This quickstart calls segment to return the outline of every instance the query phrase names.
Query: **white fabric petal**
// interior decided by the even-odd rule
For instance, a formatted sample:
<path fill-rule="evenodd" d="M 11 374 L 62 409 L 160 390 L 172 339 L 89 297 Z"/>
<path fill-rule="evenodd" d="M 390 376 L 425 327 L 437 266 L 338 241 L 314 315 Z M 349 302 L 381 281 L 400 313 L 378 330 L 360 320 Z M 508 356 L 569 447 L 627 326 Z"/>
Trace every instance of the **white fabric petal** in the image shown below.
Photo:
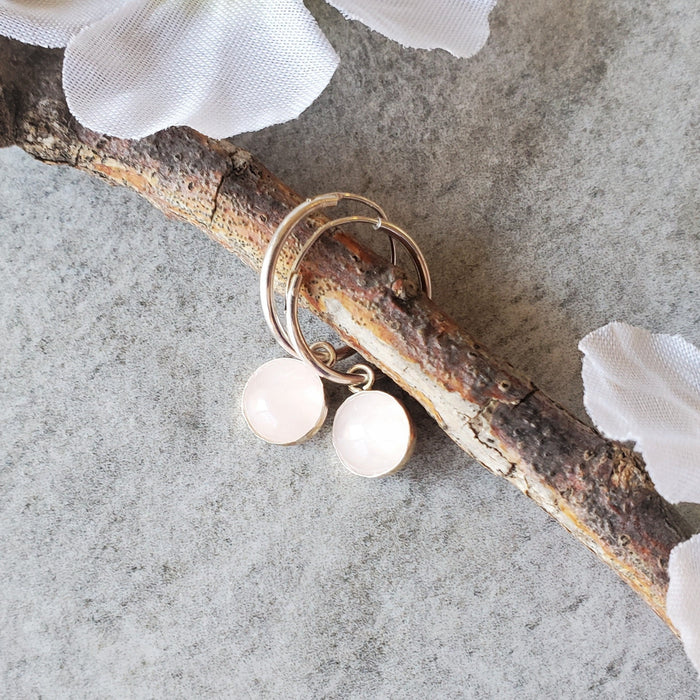
<path fill-rule="evenodd" d="M 71 37 L 85 27 L 112 12 L 130 0 L 0 0 L 0 34 L 27 43 L 52 48 L 66 46 Z"/>
<path fill-rule="evenodd" d="M 583 361 L 584 404 L 590 417 L 602 433 L 613 439 L 634 441 L 644 457 L 648 471 L 659 493 L 670 502 L 700 502 L 700 350 L 679 336 L 653 334 L 646 330 L 621 323 L 611 323 L 589 334 L 580 341 L 579 348 L 585 355 Z"/>
<path fill-rule="evenodd" d="M 337 56 L 300 0 L 136 0 L 86 29 L 68 44 L 64 65 L 64 88 L 70 110 L 83 125 L 101 133 L 126 138 L 140 138 L 172 125 L 187 125 L 217 139 L 296 118 L 325 88 L 337 65 Z"/>
<path fill-rule="evenodd" d="M 369 27 L 406 46 L 425 49 L 442 48 L 457 56 L 468 57 L 478 52 L 485 44 L 489 35 L 488 17 L 497 0 L 328 0 L 330 4 L 342 12 L 347 18 L 361 21 Z"/>
<path fill-rule="evenodd" d="M 696 669 L 700 674 L 700 534 L 696 534 L 690 540 L 680 543 L 671 552 L 669 562 L 669 587 L 667 597 L 667 611 L 669 618 L 680 634 L 686 652 Z"/>

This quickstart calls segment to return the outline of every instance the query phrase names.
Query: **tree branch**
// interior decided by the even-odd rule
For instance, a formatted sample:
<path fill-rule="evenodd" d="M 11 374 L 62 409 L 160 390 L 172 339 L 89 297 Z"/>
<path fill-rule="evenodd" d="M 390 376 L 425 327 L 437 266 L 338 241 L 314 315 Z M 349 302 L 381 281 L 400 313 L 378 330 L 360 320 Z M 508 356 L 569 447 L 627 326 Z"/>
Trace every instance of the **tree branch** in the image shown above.
<path fill-rule="evenodd" d="M 304 298 L 310 309 L 421 403 L 453 440 L 490 470 L 515 484 L 625 579 L 666 622 L 667 563 L 671 548 L 690 534 L 679 516 L 655 491 L 639 456 L 617 442 L 606 440 L 565 411 L 507 363 L 492 356 L 422 294 L 400 269 L 392 268 L 343 232 L 321 240 L 306 259 Z M 61 51 L 35 48 L 2 38 L 0 42 L 0 146 L 16 144 L 41 161 L 70 165 L 139 192 L 167 215 L 190 222 L 257 270 L 270 236 L 285 214 L 303 200 L 246 152 L 224 141 L 215 141 L 186 128 L 173 128 L 136 142 L 100 136 L 79 126 L 67 110 L 61 87 Z M 288 267 L 299 244 L 311 231 L 310 225 L 302 229 L 281 265 Z"/>

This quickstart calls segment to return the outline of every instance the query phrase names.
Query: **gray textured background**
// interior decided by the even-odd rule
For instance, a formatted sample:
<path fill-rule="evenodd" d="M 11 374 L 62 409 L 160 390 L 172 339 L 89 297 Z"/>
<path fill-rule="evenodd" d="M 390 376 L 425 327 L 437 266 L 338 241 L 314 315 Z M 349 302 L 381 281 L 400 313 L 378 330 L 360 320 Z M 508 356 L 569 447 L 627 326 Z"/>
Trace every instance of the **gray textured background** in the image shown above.
<path fill-rule="evenodd" d="M 260 316 L 253 273 L 189 226 L 169 222 L 139 198 L 75 172 L 41 166 L 15 148 L 0 152 L 0 410 L 2 470 L 0 485 L 0 665 L 6 697 L 243 697 L 694 698 L 700 690 L 696 674 L 670 631 L 617 577 L 527 499 L 459 452 L 415 403 L 409 403 L 420 433 L 417 454 L 401 474 L 377 483 L 352 477 L 336 463 L 327 426 L 313 441 L 297 448 L 270 447 L 249 435 L 238 413 L 238 398 L 247 378 L 260 362 L 280 355 Z M 700 14 L 695 0 L 501 2 L 493 14 L 489 45 L 472 61 L 405 49 L 342 17 L 319 0 L 310 3 L 343 61 L 326 93 L 299 120 L 237 139 L 304 195 L 342 188 L 370 195 L 417 238 L 434 270 L 437 301 L 489 346 L 528 372 L 539 385 L 581 417 L 579 337 L 612 319 L 624 320 L 700 342 L 699 283 L 700 253 L 698 105 Z M 335 406 L 343 391 L 329 390 Z"/>

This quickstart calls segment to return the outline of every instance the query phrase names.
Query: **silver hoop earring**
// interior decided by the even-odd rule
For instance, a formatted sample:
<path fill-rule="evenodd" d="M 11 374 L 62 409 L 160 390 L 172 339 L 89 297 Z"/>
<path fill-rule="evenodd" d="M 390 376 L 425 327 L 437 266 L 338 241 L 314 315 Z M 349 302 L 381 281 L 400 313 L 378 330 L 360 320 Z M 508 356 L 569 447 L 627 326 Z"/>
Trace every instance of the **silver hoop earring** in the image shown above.
<path fill-rule="evenodd" d="M 353 354 L 354 350 L 346 345 L 338 349 L 326 342 L 308 344 L 303 336 L 298 319 L 299 292 L 303 281 L 300 266 L 305 256 L 318 239 L 330 229 L 354 223 L 367 224 L 388 234 L 391 246 L 391 263 L 396 264 L 398 242 L 404 247 L 412 259 L 423 292 L 431 296 L 431 281 L 426 261 L 412 238 L 402 229 L 387 221 L 383 210 L 369 199 L 349 193 L 331 193 L 308 200 L 294 209 L 281 223 L 270 241 L 261 269 L 260 293 L 264 318 L 277 341 L 292 357 L 273 360 L 261 366 L 249 379 L 243 393 L 243 414 L 252 431 L 264 440 L 276 444 L 299 444 L 314 435 L 325 421 L 327 410 L 321 378 L 348 386 L 352 394 L 337 411 L 333 427 L 333 443 L 340 460 L 354 475 L 377 477 L 392 474 L 404 465 L 412 453 L 415 441 L 413 426 L 403 405 L 388 393 L 372 389 L 376 374 L 368 364 L 357 363 L 346 372 L 335 370 L 335 363 Z M 374 216 L 346 216 L 329 221 L 316 229 L 302 247 L 292 265 L 287 282 L 285 298 L 285 325 L 281 323 L 274 302 L 274 278 L 281 251 L 296 226 L 316 211 L 336 206 L 343 200 L 357 201 L 373 210 Z"/>

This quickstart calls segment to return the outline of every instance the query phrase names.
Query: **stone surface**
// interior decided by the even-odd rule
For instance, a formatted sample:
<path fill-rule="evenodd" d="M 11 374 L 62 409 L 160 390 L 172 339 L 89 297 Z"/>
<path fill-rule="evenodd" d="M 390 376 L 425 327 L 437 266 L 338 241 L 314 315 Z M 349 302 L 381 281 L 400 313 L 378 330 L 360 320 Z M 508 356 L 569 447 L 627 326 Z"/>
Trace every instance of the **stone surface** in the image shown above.
<path fill-rule="evenodd" d="M 406 411 L 397 399 L 382 391 L 371 390 L 355 393 L 344 401 L 335 414 L 332 433 L 334 446 L 341 462 L 354 474 L 367 477 L 379 477 L 391 474 L 403 466 L 413 450 L 414 438 L 412 426 Z"/>
<path fill-rule="evenodd" d="M 337 462 L 328 421 L 315 439 L 291 449 L 265 444 L 249 432 L 240 411 L 240 393 L 255 367 L 280 354 L 261 317 L 255 275 L 197 231 L 169 220 L 135 196 L 76 172 L 39 165 L 17 150 L 0 151 L 0 624 L 0 675 L 5 696 L 16 698 L 317 697 L 628 698 L 692 700 L 700 684 L 678 641 L 625 584 L 520 493 L 469 460 L 413 402 L 407 402 L 419 437 L 413 457 L 400 473 L 382 480 L 357 479 Z M 433 271 L 436 301 L 487 344 L 519 366 L 567 408 L 583 415 L 578 340 L 613 318 L 700 342 L 698 96 L 700 18 L 693 0 L 499 2 L 486 48 L 472 60 L 402 49 L 314 0 L 309 3 L 343 60 L 330 88 L 299 120 L 238 139 L 304 195 L 347 188 L 373 198 L 416 239 Z M 306 319 L 305 337 L 329 339 L 328 330 Z M 347 389 L 327 387 L 331 412 L 347 397 Z"/>
<path fill-rule="evenodd" d="M 242 411 L 248 425 L 257 436 L 271 444 L 290 445 L 301 443 L 315 434 L 321 426 L 327 415 L 327 409 L 322 381 L 318 375 L 309 365 L 295 358 L 284 357 L 269 361 L 257 369 L 246 383 L 242 398 Z"/>

